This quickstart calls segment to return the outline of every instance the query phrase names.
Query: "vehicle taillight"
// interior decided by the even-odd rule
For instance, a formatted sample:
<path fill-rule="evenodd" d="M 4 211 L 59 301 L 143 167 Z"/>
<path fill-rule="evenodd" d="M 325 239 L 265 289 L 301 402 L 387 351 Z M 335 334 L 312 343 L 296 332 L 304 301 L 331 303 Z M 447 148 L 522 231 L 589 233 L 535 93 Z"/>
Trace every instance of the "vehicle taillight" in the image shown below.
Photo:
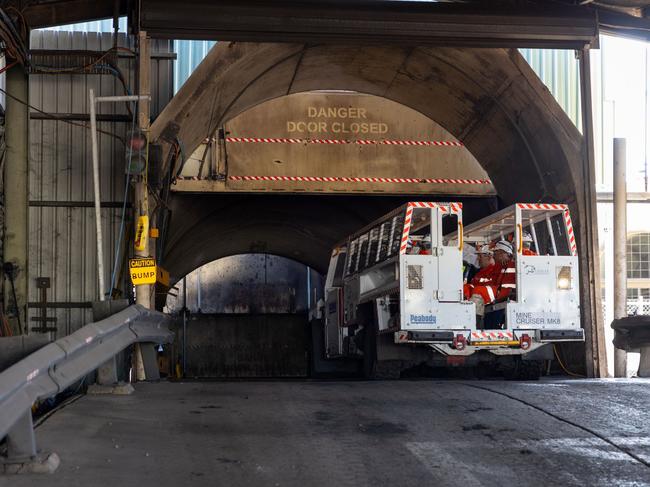
<path fill-rule="evenodd" d="M 531 337 L 527 334 L 522 334 L 522 335 L 519 340 L 520 344 L 520 348 L 523 350 L 529 350 L 532 344 L 532 340 Z"/>
<path fill-rule="evenodd" d="M 459 334 L 453 339 L 452 343 L 453 347 L 454 348 L 459 351 L 465 350 L 467 342 L 465 336 L 461 334 Z"/>

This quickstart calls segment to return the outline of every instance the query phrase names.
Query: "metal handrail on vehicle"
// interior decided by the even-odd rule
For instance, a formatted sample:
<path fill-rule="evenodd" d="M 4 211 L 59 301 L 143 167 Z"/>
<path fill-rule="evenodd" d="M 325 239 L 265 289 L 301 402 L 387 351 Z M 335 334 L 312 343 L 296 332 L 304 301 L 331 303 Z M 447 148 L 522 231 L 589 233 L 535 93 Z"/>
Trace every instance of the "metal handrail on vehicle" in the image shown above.
<path fill-rule="evenodd" d="M 139 305 L 133 305 L 105 319 L 85 326 L 73 333 L 47 345 L 0 373 L 0 439 L 7 437 L 8 462 L 21 462 L 37 455 L 30 407 L 37 401 L 54 396 L 103 364 L 130 345 L 137 342 L 161 344 L 173 342 L 174 335 L 169 328 L 172 319 L 168 315 L 147 309 Z"/>

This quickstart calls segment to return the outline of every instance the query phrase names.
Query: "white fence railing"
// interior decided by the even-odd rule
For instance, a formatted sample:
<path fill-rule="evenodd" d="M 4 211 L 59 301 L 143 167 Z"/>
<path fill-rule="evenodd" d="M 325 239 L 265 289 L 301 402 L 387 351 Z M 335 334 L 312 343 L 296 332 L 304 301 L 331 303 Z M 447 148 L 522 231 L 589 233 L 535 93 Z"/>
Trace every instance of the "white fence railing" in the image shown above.
<path fill-rule="evenodd" d="M 650 300 L 645 300 L 639 299 L 641 300 L 627 300 L 627 315 L 650 315 Z"/>
<path fill-rule="evenodd" d="M 650 315 L 650 299 L 637 299 L 633 300 L 627 300 L 627 315 Z M 603 317 L 607 317 L 606 311 L 607 311 L 605 300 L 603 298 L 602 303 Z"/>

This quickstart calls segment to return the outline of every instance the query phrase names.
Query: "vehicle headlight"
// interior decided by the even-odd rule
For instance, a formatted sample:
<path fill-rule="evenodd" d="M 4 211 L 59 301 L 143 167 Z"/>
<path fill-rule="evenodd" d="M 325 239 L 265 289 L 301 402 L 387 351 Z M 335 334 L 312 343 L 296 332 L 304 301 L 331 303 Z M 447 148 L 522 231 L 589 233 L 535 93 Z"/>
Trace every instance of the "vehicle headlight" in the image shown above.
<path fill-rule="evenodd" d="M 556 268 L 558 269 L 557 276 L 557 288 L 563 290 L 567 290 L 571 289 L 572 285 L 572 270 L 570 266 L 563 266 Z"/>

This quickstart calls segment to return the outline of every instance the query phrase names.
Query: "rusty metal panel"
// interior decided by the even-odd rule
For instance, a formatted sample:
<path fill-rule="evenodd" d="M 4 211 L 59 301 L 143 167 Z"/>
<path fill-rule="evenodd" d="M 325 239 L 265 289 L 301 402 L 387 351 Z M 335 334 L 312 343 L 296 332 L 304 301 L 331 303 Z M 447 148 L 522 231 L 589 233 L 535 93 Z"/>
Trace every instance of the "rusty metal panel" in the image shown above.
<path fill-rule="evenodd" d="M 34 279 L 40 276 L 51 277 L 51 287 L 48 291 L 48 302 L 62 303 L 60 308 L 48 310 L 48 315 L 57 317 L 58 337 L 70 334 L 92 318 L 90 309 L 79 305 L 98 298 L 97 285 L 94 216 L 92 205 L 83 206 L 93 201 L 90 137 L 85 121 L 64 122 L 33 117 L 30 121 L 29 199 L 32 203 L 29 213 L 29 302 L 36 302 L 39 298 Z M 88 89 L 94 88 L 96 96 L 122 95 L 125 89 L 115 76 L 70 74 L 34 75 L 29 79 L 30 105 L 49 113 L 89 114 Z M 126 122 L 101 121 L 97 128 L 115 135 L 98 134 L 102 201 L 122 203 L 125 189 L 123 138 L 130 123 Z M 34 31 L 31 35 L 31 49 L 105 51 L 113 46 L 112 34 L 104 33 Z M 173 94 L 173 58 L 168 55 L 152 59 L 152 116 L 156 116 Z M 121 217 L 120 203 L 102 209 L 106 278 L 109 283 Z M 118 57 L 118 65 L 129 87 L 135 86 L 135 57 L 126 51 Z M 97 113 L 109 115 L 129 115 L 125 104 L 101 104 Z M 171 52 L 171 43 L 167 41 L 154 41 L 152 53 Z M 125 36 L 119 35 L 119 46 L 132 48 Z M 30 308 L 28 318 L 38 315 L 39 310 Z"/>
<path fill-rule="evenodd" d="M 201 378 L 305 377 L 308 373 L 307 334 L 308 323 L 306 315 L 297 314 L 283 315 L 279 314 L 255 315 L 223 315 L 206 314 L 192 316 L 187 326 L 186 376 Z"/>
<path fill-rule="evenodd" d="M 223 258 L 204 265 L 188 274 L 185 279 L 188 291 L 183 291 L 183 280 L 179 281 L 176 285 L 178 289 L 174 291 L 175 296 L 168 294 L 166 310 L 173 313 L 180 312 L 183 306 L 183 296 L 185 292 L 187 309 L 192 312 L 227 314 L 277 314 L 306 313 L 309 309 L 309 305 L 322 297 L 322 276 L 301 263 L 282 257 L 264 254 L 242 254 Z"/>
<path fill-rule="evenodd" d="M 493 195 L 495 191 L 486 173 L 466 147 L 439 124 L 412 109 L 381 97 L 345 92 L 320 92 L 295 94 L 268 101 L 250 109 L 228 121 L 224 127 L 222 142 L 218 139 L 200 147 L 185 164 L 181 177 L 174 187 L 175 191 L 236 191 L 369 192 L 392 194 L 442 194 Z"/>

